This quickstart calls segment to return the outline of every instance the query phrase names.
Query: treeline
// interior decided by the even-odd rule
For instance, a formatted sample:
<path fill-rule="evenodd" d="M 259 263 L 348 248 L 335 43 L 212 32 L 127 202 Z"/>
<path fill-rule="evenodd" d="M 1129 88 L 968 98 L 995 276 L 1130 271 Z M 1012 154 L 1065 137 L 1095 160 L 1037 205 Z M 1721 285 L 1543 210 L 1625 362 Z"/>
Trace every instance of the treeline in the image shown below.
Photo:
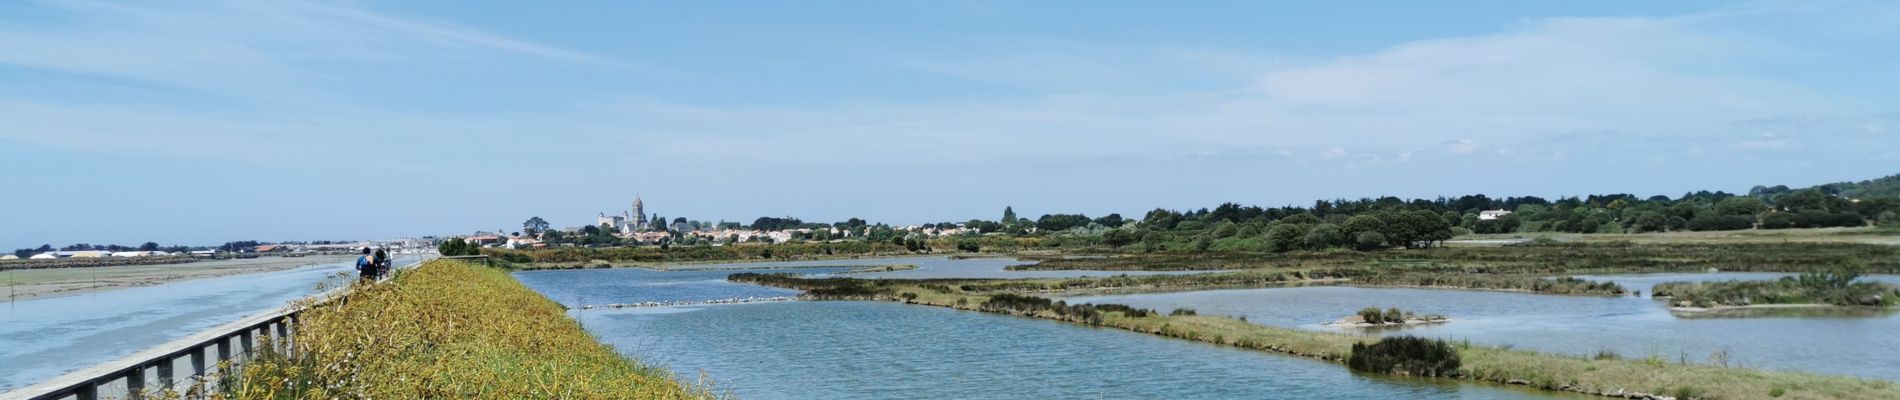
<path fill-rule="evenodd" d="M 1494 198 L 1483 195 L 1406 200 L 1394 197 L 1315 201 L 1312 206 L 1259 207 L 1227 202 L 1213 208 L 1183 211 L 1156 208 L 1137 219 L 1124 219 L 1119 213 L 1093 219 L 1083 214 L 1048 214 L 1036 219 L 1017 216 L 1009 207 L 999 221 L 972 220 L 963 224 L 981 234 L 993 233 L 1042 238 L 1046 247 L 1133 246 L 1145 251 L 1276 251 L 1342 249 L 1426 248 L 1451 237 L 1471 233 L 1565 232 L 1572 233 L 1630 233 L 1834 227 L 1850 227 L 1900 222 L 1900 198 L 1887 192 L 1900 190 L 1900 175 L 1857 184 L 1830 184 L 1807 189 L 1759 188 L 1746 195 L 1704 191 L 1686 193 L 1679 197 L 1608 194 L 1548 199 L 1533 196 Z"/>
<path fill-rule="evenodd" d="M 1686 243 L 1640 244 L 1625 242 L 1590 243 L 1538 241 L 1524 244 L 1486 248 L 1442 247 L 1397 253 L 1323 252 L 1295 252 L 1282 254 L 1200 253 L 1123 254 L 1110 257 L 1048 259 L 1036 264 L 1008 267 L 1017 270 L 1225 270 L 1271 268 L 1305 268 L 1379 266 L 1395 270 L 1423 272 L 1461 272 L 1507 274 L 1572 274 L 1622 272 L 1628 273 L 1700 271 L 1704 270 L 1797 272 L 1823 270 L 1853 259 L 1873 273 L 1900 273 L 1900 247 L 1869 244 L 1839 243 Z"/>

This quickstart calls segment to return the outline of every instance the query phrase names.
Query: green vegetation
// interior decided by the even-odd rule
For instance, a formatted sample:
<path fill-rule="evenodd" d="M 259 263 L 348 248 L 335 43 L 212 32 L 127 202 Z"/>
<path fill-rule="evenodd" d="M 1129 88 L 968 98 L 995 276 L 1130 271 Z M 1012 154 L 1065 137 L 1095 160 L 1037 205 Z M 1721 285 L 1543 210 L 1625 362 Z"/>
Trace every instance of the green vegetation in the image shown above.
<path fill-rule="evenodd" d="M 302 314 L 289 353 L 269 353 L 245 366 L 237 384 L 226 387 L 226 397 L 243 399 L 346 398 L 578 398 L 695 399 L 715 397 L 704 390 L 687 387 L 666 371 L 631 362 L 588 336 L 575 321 L 565 316 L 563 308 L 516 282 L 503 271 L 454 261 L 436 261 L 402 274 L 385 284 L 357 287 L 343 300 L 314 305 Z"/>
<path fill-rule="evenodd" d="M 1889 382 L 1795 372 L 1774 372 L 1710 365 L 1675 364 L 1659 361 L 1552 354 L 1459 344 L 1453 352 L 1459 360 L 1455 367 L 1446 367 L 1445 357 L 1409 357 L 1441 351 L 1417 344 L 1382 347 L 1378 354 L 1366 349 L 1365 355 L 1381 354 L 1395 366 L 1382 371 L 1535 387 L 1540 389 L 1612 396 L 1620 395 L 1693 393 L 1702 398 L 1755 398 L 1778 389 L 1786 399 L 1873 399 L 1900 398 L 1900 388 Z M 1255 325 L 1235 318 L 1174 313 L 1164 314 L 1112 305 L 1094 305 L 1092 313 L 1061 302 L 1040 299 L 1014 291 L 991 291 L 1025 286 L 1003 280 L 911 280 L 801 279 L 786 275 L 734 274 L 733 281 L 808 290 L 806 298 L 893 301 L 1056 320 L 1286 354 L 1345 364 L 1350 362 L 1356 346 L 1378 346 L 1362 336 Z"/>
<path fill-rule="evenodd" d="M 1818 271 L 1849 261 L 1861 262 L 1869 273 L 1900 273 L 1900 246 L 1845 243 L 1641 243 L 1622 242 L 1590 243 L 1535 242 L 1501 247 L 1447 247 L 1388 253 L 1337 251 L 1270 254 L 1228 253 L 1179 253 L 1125 254 L 1106 257 L 1049 259 L 1033 265 L 1011 266 L 1015 270 L 1228 270 L 1251 269 L 1307 269 L 1327 267 L 1379 267 L 1391 271 L 1444 273 L 1527 274 L 1555 275 L 1562 274 L 1683 272 L 1708 270 L 1793 272 Z"/>
<path fill-rule="evenodd" d="M 1672 302 L 1680 306 L 1709 307 L 1790 304 L 1820 304 L 1842 306 L 1885 307 L 1895 305 L 1900 292 L 1895 286 L 1883 282 L 1856 281 L 1860 274 L 1857 267 L 1843 266 L 1827 271 L 1805 273 L 1798 277 L 1788 277 L 1772 281 L 1680 282 L 1669 282 L 1656 285 L 1653 297 L 1670 297 Z"/>
<path fill-rule="evenodd" d="M 1377 307 L 1368 307 L 1359 311 L 1355 316 L 1359 318 L 1359 322 L 1372 325 L 1403 324 L 1412 321 L 1442 321 L 1446 320 L 1445 316 L 1435 314 L 1420 316 L 1408 311 L 1404 311 L 1397 308 L 1390 308 L 1382 310 Z"/>
<path fill-rule="evenodd" d="M 451 238 L 443 241 L 438 246 L 438 251 L 441 256 L 459 256 L 478 255 L 482 254 L 482 250 L 478 245 L 470 244 L 463 240 L 455 238 Z"/>
<path fill-rule="evenodd" d="M 1418 338 L 1412 336 L 1385 337 L 1372 344 L 1353 343 L 1347 363 L 1350 368 L 1361 371 L 1427 377 L 1451 376 L 1457 373 L 1461 364 L 1460 356 L 1454 346 L 1442 340 Z"/>

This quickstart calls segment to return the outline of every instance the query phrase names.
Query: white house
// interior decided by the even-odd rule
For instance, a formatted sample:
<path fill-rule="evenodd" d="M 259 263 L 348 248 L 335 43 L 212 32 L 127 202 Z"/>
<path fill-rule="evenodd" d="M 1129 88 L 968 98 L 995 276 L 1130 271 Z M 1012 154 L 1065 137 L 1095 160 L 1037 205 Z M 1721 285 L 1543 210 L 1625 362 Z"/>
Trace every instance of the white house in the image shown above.
<path fill-rule="evenodd" d="M 44 253 L 36 254 L 28 258 L 30 259 L 55 259 L 60 257 L 54 252 L 46 252 Z"/>
<path fill-rule="evenodd" d="M 6 255 L 0 255 L 0 260 L 16 260 L 20 258 L 16 255 L 8 254 Z"/>
<path fill-rule="evenodd" d="M 1495 220 L 1504 216 L 1513 214 L 1512 211 L 1505 210 L 1499 209 L 1501 210 L 1489 210 L 1481 211 L 1478 216 L 1479 220 Z"/>

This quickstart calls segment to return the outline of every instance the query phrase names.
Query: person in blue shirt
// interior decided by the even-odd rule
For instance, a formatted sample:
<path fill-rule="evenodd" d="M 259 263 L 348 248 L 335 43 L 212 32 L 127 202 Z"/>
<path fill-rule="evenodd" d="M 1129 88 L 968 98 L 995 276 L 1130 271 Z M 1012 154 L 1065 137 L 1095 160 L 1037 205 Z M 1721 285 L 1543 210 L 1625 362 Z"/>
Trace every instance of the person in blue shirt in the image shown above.
<path fill-rule="evenodd" d="M 359 276 L 362 281 L 371 281 L 375 279 L 376 271 L 376 266 L 372 258 L 370 248 L 366 247 L 362 249 L 362 255 L 356 260 L 356 268 L 359 272 Z"/>

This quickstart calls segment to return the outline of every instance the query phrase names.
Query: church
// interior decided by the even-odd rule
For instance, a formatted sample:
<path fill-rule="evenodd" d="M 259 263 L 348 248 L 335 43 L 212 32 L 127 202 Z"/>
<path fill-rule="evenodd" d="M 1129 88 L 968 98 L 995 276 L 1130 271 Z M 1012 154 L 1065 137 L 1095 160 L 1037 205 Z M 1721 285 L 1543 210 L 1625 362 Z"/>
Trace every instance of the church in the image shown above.
<path fill-rule="evenodd" d="M 623 234 L 629 234 L 645 230 L 649 226 L 650 222 L 644 211 L 643 201 L 638 194 L 633 200 L 631 210 L 625 211 L 618 215 L 609 215 L 601 212 L 597 219 L 596 226 L 605 226 L 613 228 Z"/>

